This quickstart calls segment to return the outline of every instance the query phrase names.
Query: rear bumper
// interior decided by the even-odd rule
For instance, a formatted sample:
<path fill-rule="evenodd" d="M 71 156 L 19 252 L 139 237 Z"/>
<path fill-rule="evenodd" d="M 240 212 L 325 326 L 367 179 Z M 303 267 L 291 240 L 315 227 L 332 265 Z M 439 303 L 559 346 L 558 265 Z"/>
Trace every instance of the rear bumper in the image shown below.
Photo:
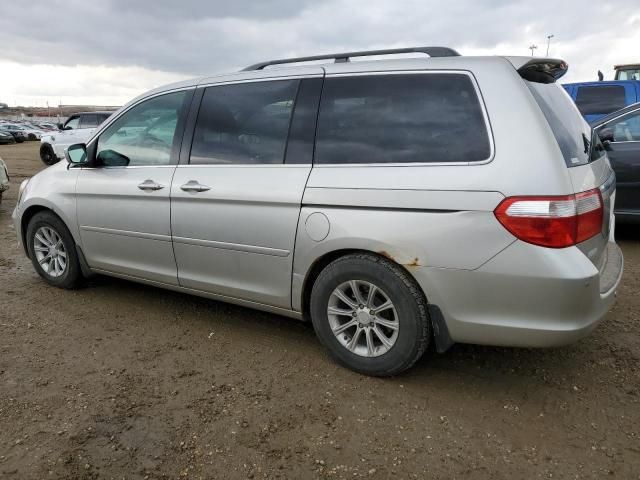
<path fill-rule="evenodd" d="M 569 344 L 585 336 L 594 329 L 612 305 L 623 270 L 623 258 L 618 246 L 611 241 L 607 248 L 607 259 L 599 272 L 592 262 L 576 247 L 561 249 L 551 249 L 536 247 L 517 241 L 481 267 L 472 271 L 423 267 L 411 270 L 425 291 L 429 302 L 440 307 L 453 342 L 518 347 L 549 347 Z"/>

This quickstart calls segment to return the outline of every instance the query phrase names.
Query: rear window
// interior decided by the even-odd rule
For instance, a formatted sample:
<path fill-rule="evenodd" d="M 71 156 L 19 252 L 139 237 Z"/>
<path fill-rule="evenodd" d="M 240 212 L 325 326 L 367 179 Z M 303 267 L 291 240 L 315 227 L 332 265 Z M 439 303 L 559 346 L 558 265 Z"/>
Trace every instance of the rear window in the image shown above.
<path fill-rule="evenodd" d="M 617 85 L 603 86 L 588 86 L 578 87 L 576 99 L 576 104 L 578 108 L 583 115 L 598 114 L 607 114 L 625 107 L 626 106 L 625 97 L 625 91 L 624 86 Z"/>
<path fill-rule="evenodd" d="M 323 164 L 367 163 L 474 162 L 488 160 L 491 153 L 489 137 L 480 102 L 472 81 L 467 74 L 428 73 L 424 74 L 392 74 L 326 78 L 323 90 L 318 122 L 318 130 L 314 163 Z"/>
<path fill-rule="evenodd" d="M 594 137 L 591 128 L 577 109 L 571 98 L 562 87 L 555 83 L 545 84 L 526 81 L 528 86 L 546 119 L 553 133 L 565 160 L 567 166 L 571 167 L 586 164 L 599 158 L 603 155 L 603 151 L 599 148 L 599 140 L 593 141 Z"/>

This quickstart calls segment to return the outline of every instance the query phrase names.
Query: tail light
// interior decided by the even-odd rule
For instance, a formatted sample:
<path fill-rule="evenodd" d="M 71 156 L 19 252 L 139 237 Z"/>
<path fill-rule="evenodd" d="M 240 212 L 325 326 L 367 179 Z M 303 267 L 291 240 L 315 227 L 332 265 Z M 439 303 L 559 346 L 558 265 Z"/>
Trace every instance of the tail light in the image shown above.
<path fill-rule="evenodd" d="M 502 201 L 496 208 L 494 213 L 499 222 L 511 233 L 521 240 L 536 245 L 553 248 L 562 248 L 578 244 L 602 232 L 603 218 L 603 202 L 599 189 L 594 189 L 585 192 L 566 196 L 535 196 L 509 197 Z"/>

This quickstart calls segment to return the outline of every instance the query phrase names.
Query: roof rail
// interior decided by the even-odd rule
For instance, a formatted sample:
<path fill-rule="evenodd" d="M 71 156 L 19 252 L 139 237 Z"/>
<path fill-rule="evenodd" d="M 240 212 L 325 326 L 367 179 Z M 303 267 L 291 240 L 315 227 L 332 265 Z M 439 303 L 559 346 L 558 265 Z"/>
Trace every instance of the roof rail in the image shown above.
<path fill-rule="evenodd" d="M 241 71 L 261 70 L 268 66 L 319 60 L 334 59 L 336 63 L 349 62 L 351 57 L 357 57 L 383 55 L 411 53 L 423 53 L 433 57 L 442 57 L 459 56 L 460 54 L 456 50 L 446 47 L 430 46 L 425 47 L 414 47 L 363 51 L 349 52 L 302 57 L 298 57 L 285 59 L 280 59 L 263 62 L 258 63 L 245 68 Z"/>

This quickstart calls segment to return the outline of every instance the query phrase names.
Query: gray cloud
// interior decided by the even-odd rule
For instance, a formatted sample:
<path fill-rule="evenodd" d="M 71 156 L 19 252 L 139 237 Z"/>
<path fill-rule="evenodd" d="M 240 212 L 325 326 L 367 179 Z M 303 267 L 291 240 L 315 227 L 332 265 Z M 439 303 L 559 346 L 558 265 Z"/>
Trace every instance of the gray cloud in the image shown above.
<path fill-rule="evenodd" d="M 437 2 L 425 0 L 392 1 L 362 0 L 277 0 L 273 1 L 219 0 L 109 0 L 101 2 L 88 2 L 84 0 L 31 0 L 4 10 L 0 20 L 0 44 L 4 45 L 1 59 L 33 64 L 133 66 L 191 75 L 228 70 L 273 57 L 322 53 L 336 50 L 431 44 L 451 46 L 460 49 L 490 49 L 502 45 L 522 45 L 521 54 L 526 54 L 529 42 L 537 42 L 540 46 L 538 53 L 544 53 L 544 37 L 548 32 L 557 35 L 554 40 L 571 52 L 570 45 L 595 36 L 603 40 L 611 39 L 620 33 L 611 27 L 625 25 L 638 0 L 603 1 L 586 5 L 583 0 L 524 2 L 489 0 Z"/>

